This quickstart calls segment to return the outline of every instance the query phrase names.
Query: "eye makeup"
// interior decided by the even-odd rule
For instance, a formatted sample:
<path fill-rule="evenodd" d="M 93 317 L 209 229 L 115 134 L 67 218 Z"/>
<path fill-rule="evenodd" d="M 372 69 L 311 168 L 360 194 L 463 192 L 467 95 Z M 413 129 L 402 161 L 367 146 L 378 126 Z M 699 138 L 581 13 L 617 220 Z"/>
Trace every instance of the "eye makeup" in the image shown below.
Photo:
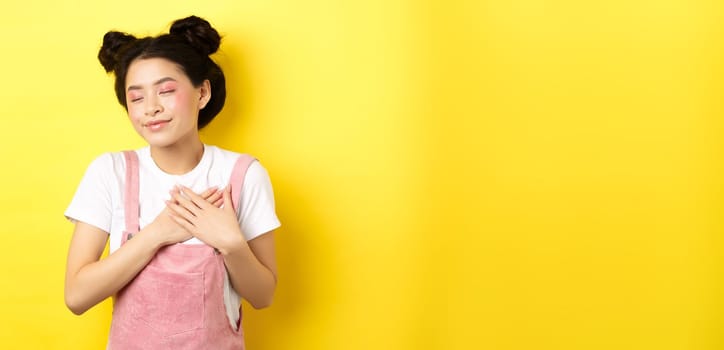
<path fill-rule="evenodd" d="M 171 93 L 176 91 L 177 85 L 175 82 L 166 82 L 159 87 L 159 92 L 160 94 Z"/>
<path fill-rule="evenodd" d="M 143 96 L 139 91 L 129 91 L 127 95 L 127 100 L 133 102 L 137 102 L 141 100 L 142 100 Z"/>

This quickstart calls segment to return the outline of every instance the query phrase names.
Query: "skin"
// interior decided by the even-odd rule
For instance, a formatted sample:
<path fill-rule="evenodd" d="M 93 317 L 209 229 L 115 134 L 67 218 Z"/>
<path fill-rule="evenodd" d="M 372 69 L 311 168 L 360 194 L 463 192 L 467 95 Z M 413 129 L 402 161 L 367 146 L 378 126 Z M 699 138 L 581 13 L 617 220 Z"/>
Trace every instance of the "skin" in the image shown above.
<path fill-rule="evenodd" d="M 196 237 L 222 254 L 233 288 L 256 309 L 263 308 L 271 304 L 276 286 L 277 274 L 273 230 L 248 241 L 244 240 L 231 201 L 229 186 L 223 189 L 211 188 L 199 194 L 185 187 L 172 189 L 166 208 L 157 218 L 105 259 L 100 258 L 110 236 L 107 232 L 83 222 L 76 223 L 68 254 L 65 285 L 65 303 L 74 314 L 81 314 L 105 299 L 114 295 L 136 276 L 162 247 Z M 170 61 L 160 58 L 139 59 L 131 63 L 126 80 L 129 119 L 137 132 L 148 142 L 154 162 L 164 171 L 171 174 L 182 174 L 192 170 L 203 156 L 203 145 L 200 140 L 197 125 L 199 111 L 210 101 L 210 84 L 206 80 L 199 86 L 194 86 L 180 67 Z"/>

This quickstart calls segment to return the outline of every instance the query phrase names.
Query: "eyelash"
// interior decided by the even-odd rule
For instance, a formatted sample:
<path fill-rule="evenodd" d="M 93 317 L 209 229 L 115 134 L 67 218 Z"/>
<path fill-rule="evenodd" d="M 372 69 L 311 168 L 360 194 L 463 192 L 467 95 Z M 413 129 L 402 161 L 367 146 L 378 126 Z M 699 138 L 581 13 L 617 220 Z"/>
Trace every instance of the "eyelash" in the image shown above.
<path fill-rule="evenodd" d="M 168 90 L 160 91 L 159 94 L 167 94 L 175 92 L 175 89 L 172 89 Z M 142 97 L 137 97 L 139 98 L 131 99 L 131 102 L 138 102 L 142 100 L 144 98 Z"/>

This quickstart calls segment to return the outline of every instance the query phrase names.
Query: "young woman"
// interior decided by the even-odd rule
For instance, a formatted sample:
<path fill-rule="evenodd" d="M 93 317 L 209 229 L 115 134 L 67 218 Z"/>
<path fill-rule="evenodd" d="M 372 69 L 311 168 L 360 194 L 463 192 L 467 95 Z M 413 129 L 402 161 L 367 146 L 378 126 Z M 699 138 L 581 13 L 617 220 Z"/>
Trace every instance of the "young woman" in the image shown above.
<path fill-rule="evenodd" d="M 127 110 L 130 123 L 149 146 L 133 151 L 103 154 L 90 164 L 65 214 L 75 225 L 68 255 L 65 288 L 65 301 L 70 311 L 80 314 L 107 298 L 114 295 L 114 307 L 108 349 L 244 349 L 243 334 L 241 329 L 240 298 L 245 298 L 255 309 L 270 306 L 276 285 L 276 269 L 273 230 L 280 226 L 275 213 L 273 193 L 267 172 L 254 158 L 201 143 L 198 130 L 208 124 L 223 108 L 226 92 L 223 71 L 208 57 L 219 48 L 220 36 L 207 21 L 194 16 L 174 21 L 168 34 L 142 38 L 114 31 L 105 34 L 98 58 L 104 68 L 115 75 L 115 91 L 119 102 Z M 106 244 L 110 239 L 110 255 L 100 260 Z"/>

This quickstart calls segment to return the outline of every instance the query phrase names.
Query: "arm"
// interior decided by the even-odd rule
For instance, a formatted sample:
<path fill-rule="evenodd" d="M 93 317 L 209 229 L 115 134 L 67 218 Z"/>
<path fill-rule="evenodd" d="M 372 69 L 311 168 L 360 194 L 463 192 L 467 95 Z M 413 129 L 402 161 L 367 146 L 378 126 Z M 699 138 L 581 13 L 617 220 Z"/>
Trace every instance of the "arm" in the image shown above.
<path fill-rule="evenodd" d="M 247 242 L 241 241 L 232 246 L 219 249 L 223 256 L 232 285 L 236 291 L 256 309 L 267 307 L 271 305 L 277 281 L 277 273 L 273 230 Z M 242 237 L 240 231 L 238 237 Z"/>
<path fill-rule="evenodd" d="M 225 205 L 221 208 L 209 205 L 204 199 L 187 188 L 172 192 L 173 201 L 166 202 L 168 206 L 173 212 L 172 218 L 195 236 L 207 244 L 219 250 L 224 259 L 231 283 L 235 290 L 256 309 L 267 307 L 271 304 L 276 286 L 277 274 L 273 230 L 247 242 L 244 239 L 236 217 L 236 213 L 231 205 Z M 223 203 L 231 204 L 231 188 L 227 186 L 223 193 Z"/>
<path fill-rule="evenodd" d="M 75 227 L 68 254 L 65 284 L 65 302 L 68 308 L 75 314 L 80 315 L 106 298 L 113 295 L 127 284 L 145 266 L 163 244 L 147 229 L 142 230 L 115 252 L 103 260 L 99 260 L 108 239 L 107 233 L 93 226 L 79 221 Z"/>
<path fill-rule="evenodd" d="M 105 259 L 99 260 L 108 239 L 108 233 L 84 222 L 77 222 L 70 245 L 67 261 L 65 285 L 65 302 L 67 306 L 73 313 L 80 315 L 103 300 L 115 294 L 134 278 L 154 256 L 158 249 L 166 245 L 183 241 L 191 237 L 190 233 L 174 222 L 169 214 L 169 210 L 164 210 L 154 221 L 136 234 L 116 251 Z M 221 193 L 215 189 L 209 189 L 204 193 L 202 198 L 212 203 L 208 205 L 221 205 Z"/>

